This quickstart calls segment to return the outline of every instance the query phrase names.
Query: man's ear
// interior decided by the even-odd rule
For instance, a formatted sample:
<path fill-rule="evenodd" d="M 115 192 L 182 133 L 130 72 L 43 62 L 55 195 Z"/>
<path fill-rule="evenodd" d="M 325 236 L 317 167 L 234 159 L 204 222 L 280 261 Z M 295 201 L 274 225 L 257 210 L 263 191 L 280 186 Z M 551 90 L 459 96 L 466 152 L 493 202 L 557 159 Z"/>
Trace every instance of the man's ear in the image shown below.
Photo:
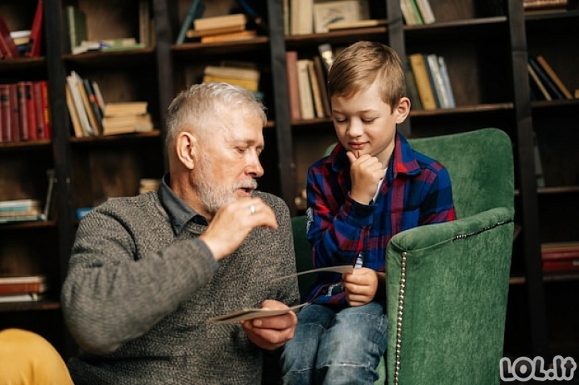
<path fill-rule="evenodd" d="M 411 103 L 409 98 L 407 97 L 402 97 L 396 107 L 396 123 L 399 124 L 403 123 L 409 115 L 411 107 Z"/>
<path fill-rule="evenodd" d="M 196 153 L 198 148 L 197 143 L 195 136 L 192 133 L 185 131 L 179 133 L 175 141 L 175 148 L 177 157 L 184 166 L 188 169 L 192 170 L 195 165 Z"/>

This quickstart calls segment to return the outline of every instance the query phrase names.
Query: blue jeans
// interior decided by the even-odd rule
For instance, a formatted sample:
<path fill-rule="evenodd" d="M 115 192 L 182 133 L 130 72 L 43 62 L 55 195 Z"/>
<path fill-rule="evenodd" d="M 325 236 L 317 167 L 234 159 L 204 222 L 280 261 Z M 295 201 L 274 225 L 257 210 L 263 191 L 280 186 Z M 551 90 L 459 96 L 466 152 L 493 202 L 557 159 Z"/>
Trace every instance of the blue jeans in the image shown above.
<path fill-rule="evenodd" d="M 312 304 L 305 307 L 299 312 L 294 338 L 287 342 L 281 357 L 282 385 L 324 384 L 372 384 L 379 378 L 376 368 L 385 352 L 387 344 L 387 318 L 383 311 L 383 306 L 375 301 L 359 307 L 348 307 L 338 310 L 328 306 Z"/>

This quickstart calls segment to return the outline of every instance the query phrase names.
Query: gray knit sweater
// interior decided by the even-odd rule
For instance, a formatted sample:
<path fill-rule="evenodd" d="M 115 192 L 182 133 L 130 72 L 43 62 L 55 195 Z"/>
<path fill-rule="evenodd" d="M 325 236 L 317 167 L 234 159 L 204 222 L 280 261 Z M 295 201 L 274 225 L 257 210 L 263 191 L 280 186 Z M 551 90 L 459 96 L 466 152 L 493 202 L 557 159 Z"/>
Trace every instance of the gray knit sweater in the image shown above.
<path fill-rule="evenodd" d="M 236 384 L 257 385 L 261 382 L 262 364 L 262 351 L 250 342 L 239 325 L 219 325 L 206 322 L 208 318 L 248 307 L 258 307 L 264 299 L 276 299 L 289 305 L 297 304 L 299 300 L 297 280 L 291 278 L 273 283 L 272 278 L 295 273 L 295 263 L 291 223 L 287 206 L 281 199 L 269 194 L 256 192 L 275 212 L 279 226 L 277 230 L 258 228 L 252 231 L 246 240 L 235 253 L 216 263 L 202 242 L 196 239 L 207 227 L 189 222 L 184 231 L 176 237 L 156 191 L 134 197 L 113 199 L 96 208 L 80 222 L 73 248 L 68 274 L 62 289 L 63 312 L 70 331 L 81 348 L 79 356 L 71 359 L 68 363 L 75 385 L 92 384 Z"/>

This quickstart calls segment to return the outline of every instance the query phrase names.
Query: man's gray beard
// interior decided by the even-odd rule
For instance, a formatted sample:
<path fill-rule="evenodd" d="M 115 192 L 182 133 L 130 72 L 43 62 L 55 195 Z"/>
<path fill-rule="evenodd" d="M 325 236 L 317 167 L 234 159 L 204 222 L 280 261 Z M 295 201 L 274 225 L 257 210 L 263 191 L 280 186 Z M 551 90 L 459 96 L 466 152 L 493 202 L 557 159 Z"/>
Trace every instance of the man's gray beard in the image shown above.
<path fill-rule="evenodd" d="M 206 170 L 211 170 L 211 161 L 207 159 L 209 157 L 202 157 L 198 164 L 199 170 L 199 174 L 195 179 L 195 184 L 201 201 L 207 212 L 213 215 L 224 205 L 231 203 L 235 200 L 234 195 L 235 191 L 240 188 L 246 188 L 250 187 L 256 190 L 257 186 L 257 182 L 254 178 L 249 182 L 239 183 L 231 187 L 219 186 L 214 186 L 212 183 L 215 177 L 211 174 L 210 176 Z"/>

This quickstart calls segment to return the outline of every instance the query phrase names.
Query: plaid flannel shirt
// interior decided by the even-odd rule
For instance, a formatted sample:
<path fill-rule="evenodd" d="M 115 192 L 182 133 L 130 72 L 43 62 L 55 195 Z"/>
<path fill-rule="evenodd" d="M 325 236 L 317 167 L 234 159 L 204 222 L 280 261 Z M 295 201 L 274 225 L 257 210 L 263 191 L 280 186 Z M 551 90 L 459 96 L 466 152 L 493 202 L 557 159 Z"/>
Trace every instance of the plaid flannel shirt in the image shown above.
<path fill-rule="evenodd" d="M 351 198 L 350 164 L 343 147 L 339 142 L 330 155 L 321 159 L 309 167 L 307 179 L 307 194 L 308 210 L 307 237 L 312 246 L 313 266 L 320 267 L 354 264 L 360 259 L 363 266 L 381 272 L 385 271 L 385 253 L 388 242 L 397 233 L 421 225 L 445 222 L 456 219 L 450 177 L 442 164 L 412 149 L 404 136 L 397 131 L 395 147 L 384 180 L 374 201 L 367 205 L 356 202 Z M 345 294 L 341 288 L 341 273 L 320 272 L 306 299 L 311 302 L 346 306 Z"/>

